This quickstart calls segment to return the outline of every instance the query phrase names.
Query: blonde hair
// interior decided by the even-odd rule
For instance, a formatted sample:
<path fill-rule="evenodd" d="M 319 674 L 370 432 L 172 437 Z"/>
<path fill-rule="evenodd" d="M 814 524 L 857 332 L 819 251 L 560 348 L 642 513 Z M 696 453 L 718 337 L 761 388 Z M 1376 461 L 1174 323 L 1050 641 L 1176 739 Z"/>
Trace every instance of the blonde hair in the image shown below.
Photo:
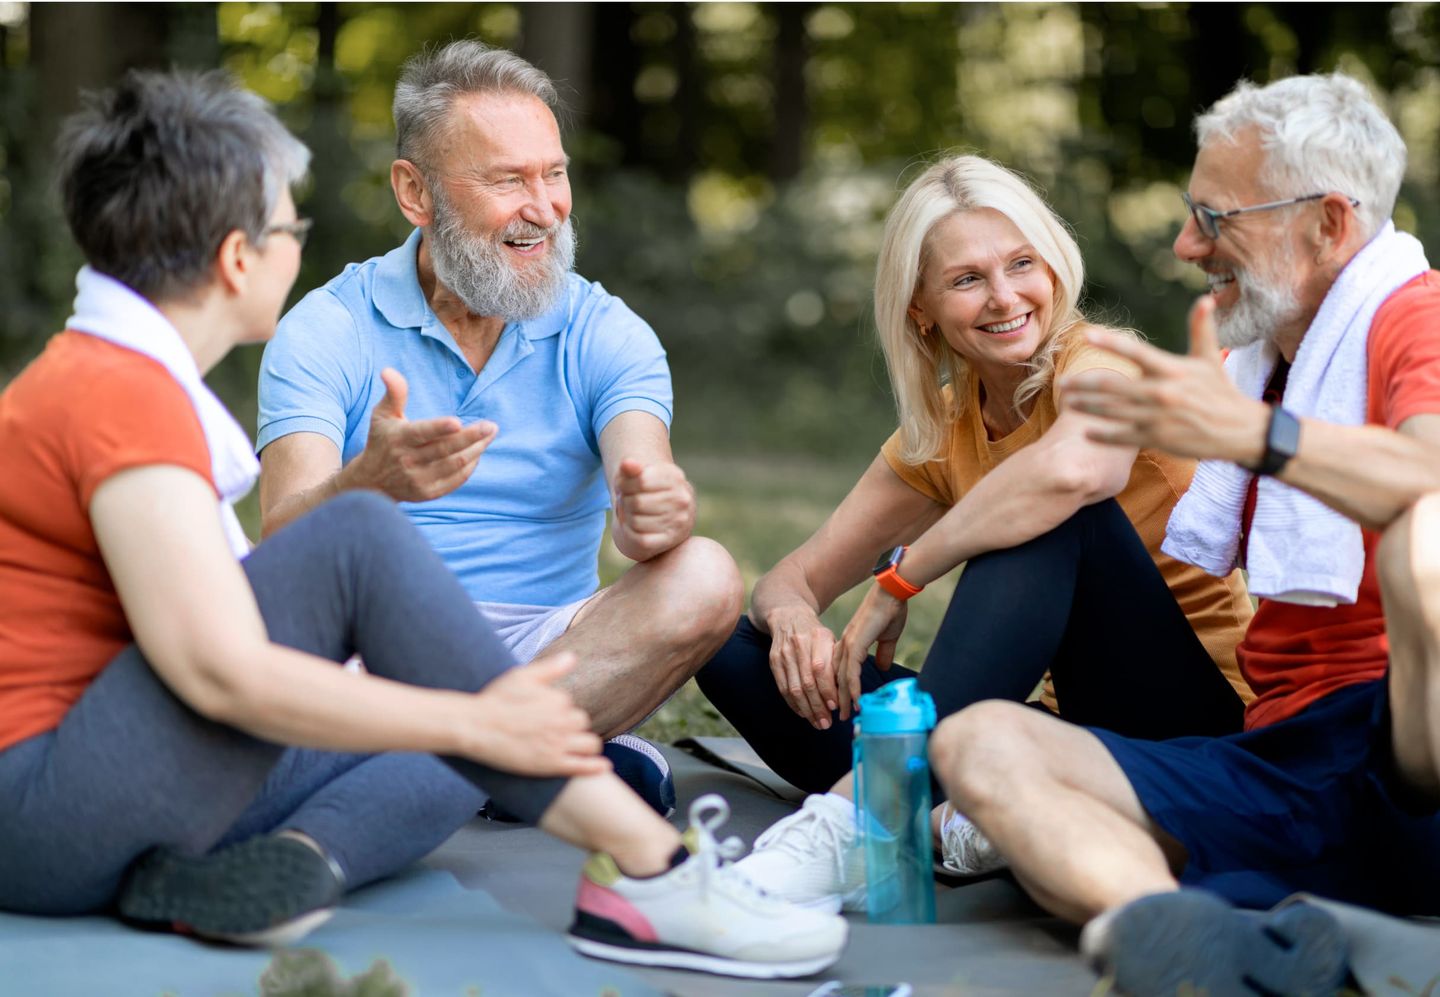
<path fill-rule="evenodd" d="M 930 236 L 939 222 L 955 214 L 989 208 L 1000 212 L 1014 224 L 1055 277 L 1051 325 L 1028 364 L 1032 371 L 1017 388 L 1012 402 L 1017 411 L 1053 382 L 1057 358 L 1067 338 L 1087 320 L 1078 306 L 1084 280 L 1084 264 L 1072 233 L 1036 190 L 1015 173 L 981 156 L 965 155 L 946 158 L 934 164 L 909 185 L 887 218 L 876 270 L 875 315 L 878 336 L 897 403 L 902 444 L 900 457 L 913 466 L 940 457 L 949 424 L 959 417 L 969 393 L 970 366 L 938 335 L 924 336 L 909 312 L 931 253 Z M 951 398 L 945 399 L 943 385 L 952 385 Z"/>

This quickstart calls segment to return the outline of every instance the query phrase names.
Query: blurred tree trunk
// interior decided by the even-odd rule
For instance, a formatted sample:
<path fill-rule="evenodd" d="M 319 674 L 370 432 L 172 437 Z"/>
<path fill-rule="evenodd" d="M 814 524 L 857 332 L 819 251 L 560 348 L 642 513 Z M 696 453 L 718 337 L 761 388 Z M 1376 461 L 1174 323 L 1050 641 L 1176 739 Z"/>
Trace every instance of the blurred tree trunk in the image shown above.
<path fill-rule="evenodd" d="M 1192 3 L 1189 8 L 1191 41 L 1185 62 L 1189 68 L 1191 81 L 1190 92 L 1192 115 L 1208 107 L 1231 90 L 1239 79 L 1254 77 L 1256 68 L 1248 57 L 1254 45 L 1253 35 L 1245 28 L 1242 5 L 1227 3 Z"/>
<path fill-rule="evenodd" d="M 570 113 L 570 125 L 583 128 L 588 118 L 591 101 L 591 53 L 590 40 L 593 32 L 594 6 L 587 3 L 520 4 L 522 24 L 519 54 L 546 72 L 556 84 L 564 104 Z"/>
<path fill-rule="evenodd" d="M 313 87 L 311 120 L 303 138 L 312 151 L 311 169 L 313 180 L 305 205 L 305 213 L 314 218 L 316 225 L 305 258 L 306 267 L 314 278 L 312 285 L 327 279 L 353 258 L 352 214 L 344 199 L 345 188 L 353 180 L 357 163 L 354 150 L 350 146 L 345 105 L 345 84 L 335 65 L 335 48 L 344 13 L 339 3 L 323 2 L 316 6 L 317 55 Z"/>
<path fill-rule="evenodd" d="M 62 318 L 51 302 L 71 300 L 73 272 L 78 257 L 67 235 L 55 193 L 53 144 L 63 117 L 79 107 L 81 93 L 111 84 L 130 68 L 163 68 L 171 64 L 212 67 L 218 58 L 214 4 L 175 4 L 37 3 L 28 6 L 29 55 L 27 65 L 5 67 L 5 167 L 10 193 L 0 237 L 0 297 L 9 303 L 0 360 L 15 359 L 20 351 L 37 348 Z"/>
<path fill-rule="evenodd" d="M 677 117 L 676 139 L 669 158 L 668 178 L 675 180 L 686 180 L 695 173 L 700 161 L 701 74 L 703 70 L 697 57 L 695 28 L 689 3 L 671 4 L 676 29 L 672 42 L 673 62 L 677 80 L 677 87 L 672 106 Z"/>
<path fill-rule="evenodd" d="M 635 94 L 635 82 L 640 70 L 639 52 L 631 36 L 636 14 L 629 3 L 606 3 L 593 8 L 593 29 L 591 35 L 589 124 L 596 132 L 613 138 L 619 145 L 618 163 L 629 167 L 646 163 L 645 151 L 641 137 L 641 108 Z"/>
<path fill-rule="evenodd" d="M 786 3 L 773 8 L 777 23 L 772 77 L 774 90 L 774 124 L 769 161 L 769 173 L 772 179 L 779 181 L 793 179 L 804 167 L 809 121 L 809 111 L 805 72 L 809 53 L 806 20 L 813 5 L 809 3 Z"/>

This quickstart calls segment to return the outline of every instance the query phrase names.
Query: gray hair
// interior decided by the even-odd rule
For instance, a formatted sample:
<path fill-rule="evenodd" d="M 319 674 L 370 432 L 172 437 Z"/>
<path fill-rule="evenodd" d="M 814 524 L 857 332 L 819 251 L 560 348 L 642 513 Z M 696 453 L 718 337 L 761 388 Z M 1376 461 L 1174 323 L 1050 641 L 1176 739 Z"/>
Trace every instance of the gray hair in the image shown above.
<path fill-rule="evenodd" d="M 429 155 L 447 124 L 450 111 L 457 96 L 475 93 L 511 93 L 532 96 L 544 103 L 554 113 L 561 109 L 556 87 L 546 73 L 510 51 L 494 48 L 476 40 L 459 40 L 441 47 L 428 49 L 412 57 L 405 63 L 396 87 L 393 109 L 397 135 L 397 156 L 415 163 L 423 172 L 433 168 Z"/>
<path fill-rule="evenodd" d="M 308 149 L 288 132 L 261 97 L 241 89 L 224 72 L 131 72 L 115 88 L 84 95 L 82 109 L 65 120 L 57 143 L 60 188 L 67 222 L 88 263 L 154 302 L 187 295 L 209 282 L 217 249 L 228 234 L 239 229 L 257 246 L 284 190 L 305 178 L 310 156 Z"/>
<path fill-rule="evenodd" d="M 1361 82 L 1340 73 L 1289 77 L 1262 87 L 1243 81 L 1194 121 L 1200 146 L 1216 139 L 1234 140 L 1243 129 L 1257 128 L 1266 157 L 1261 179 L 1278 199 L 1317 193 L 1339 192 L 1360 201 L 1357 214 L 1372 236 L 1390 219 L 1405 170 L 1407 149 L 1399 133 Z"/>

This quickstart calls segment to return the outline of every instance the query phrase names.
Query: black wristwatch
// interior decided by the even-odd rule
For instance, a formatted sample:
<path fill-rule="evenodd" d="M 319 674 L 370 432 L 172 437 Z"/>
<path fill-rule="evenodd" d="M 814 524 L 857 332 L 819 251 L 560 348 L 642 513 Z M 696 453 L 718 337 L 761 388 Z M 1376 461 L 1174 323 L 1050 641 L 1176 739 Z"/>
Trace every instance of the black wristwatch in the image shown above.
<path fill-rule="evenodd" d="M 1279 474 L 1297 451 L 1299 442 L 1300 426 L 1298 419 L 1278 404 L 1273 404 L 1271 408 L 1271 414 L 1266 435 L 1264 455 L 1257 469 L 1257 474 L 1271 476 Z"/>

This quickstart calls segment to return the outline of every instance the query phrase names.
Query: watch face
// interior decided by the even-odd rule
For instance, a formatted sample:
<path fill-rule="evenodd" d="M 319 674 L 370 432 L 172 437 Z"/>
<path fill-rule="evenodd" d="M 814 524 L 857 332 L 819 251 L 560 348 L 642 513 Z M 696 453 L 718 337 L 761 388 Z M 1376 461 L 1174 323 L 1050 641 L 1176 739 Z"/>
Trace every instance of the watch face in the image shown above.
<path fill-rule="evenodd" d="M 881 554 L 873 569 L 872 574 L 879 574 L 900 563 L 906 549 L 904 546 L 898 546 Z"/>

